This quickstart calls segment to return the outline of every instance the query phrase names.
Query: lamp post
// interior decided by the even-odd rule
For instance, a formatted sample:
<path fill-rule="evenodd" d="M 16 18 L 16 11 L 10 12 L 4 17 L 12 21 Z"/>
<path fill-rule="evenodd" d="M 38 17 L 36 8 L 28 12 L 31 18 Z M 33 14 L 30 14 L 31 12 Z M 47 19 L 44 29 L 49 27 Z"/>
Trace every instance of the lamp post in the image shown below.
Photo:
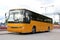
<path fill-rule="evenodd" d="M 50 5 L 52 6 L 42 7 L 39 8 L 44 8 L 46 14 L 46 12 L 47 8 L 50 7 L 54 7 L 54 5 Z"/>
<path fill-rule="evenodd" d="M 60 26 L 60 13 L 58 13 L 59 17 L 59 23 L 58 23 Z"/>

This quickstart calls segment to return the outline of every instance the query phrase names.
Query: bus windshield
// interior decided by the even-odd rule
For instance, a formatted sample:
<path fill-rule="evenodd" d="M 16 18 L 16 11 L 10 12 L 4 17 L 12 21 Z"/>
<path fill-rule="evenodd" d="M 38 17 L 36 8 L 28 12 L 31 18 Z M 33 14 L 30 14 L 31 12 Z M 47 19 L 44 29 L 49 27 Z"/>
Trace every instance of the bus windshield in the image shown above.
<path fill-rule="evenodd" d="M 24 14 L 24 10 L 13 10 L 9 12 L 8 22 L 23 22 Z"/>

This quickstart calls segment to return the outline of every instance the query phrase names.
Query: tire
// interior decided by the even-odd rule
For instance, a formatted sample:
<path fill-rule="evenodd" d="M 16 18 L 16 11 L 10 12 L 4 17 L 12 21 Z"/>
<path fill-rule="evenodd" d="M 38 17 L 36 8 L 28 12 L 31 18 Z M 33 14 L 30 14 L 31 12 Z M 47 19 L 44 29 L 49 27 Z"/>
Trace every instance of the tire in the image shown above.
<path fill-rule="evenodd" d="M 50 27 L 48 27 L 48 32 L 50 32 Z"/>
<path fill-rule="evenodd" d="M 32 33 L 35 34 L 36 32 L 36 28 L 32 28 Z"/>

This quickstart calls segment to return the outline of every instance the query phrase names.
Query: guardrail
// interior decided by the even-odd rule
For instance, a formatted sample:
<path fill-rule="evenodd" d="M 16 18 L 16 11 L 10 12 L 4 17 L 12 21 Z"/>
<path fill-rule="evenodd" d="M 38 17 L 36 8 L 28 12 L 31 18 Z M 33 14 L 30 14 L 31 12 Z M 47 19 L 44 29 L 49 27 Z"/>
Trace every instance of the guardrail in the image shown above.
<path fill-rule="evenodd" d="M 52 27 L 59 29 L 60 29 L 60 25 L 55 25 Z"/>
<path fill-rule="evenodd" d="M 3 31 L 7 29 L 7 27 L 3 26 L 5 27 L 1 26 L 0 27 L 0 31 Z"/>

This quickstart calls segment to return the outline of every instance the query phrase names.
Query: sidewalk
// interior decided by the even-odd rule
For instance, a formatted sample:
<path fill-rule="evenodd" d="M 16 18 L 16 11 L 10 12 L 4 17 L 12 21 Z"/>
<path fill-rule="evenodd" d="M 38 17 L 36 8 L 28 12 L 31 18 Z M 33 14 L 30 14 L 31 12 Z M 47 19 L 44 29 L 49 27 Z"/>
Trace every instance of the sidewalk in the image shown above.
<path fill-rule="evenodd" d="M 0 31 L 7 31 L 7 29 L 0 29 Z"/>

